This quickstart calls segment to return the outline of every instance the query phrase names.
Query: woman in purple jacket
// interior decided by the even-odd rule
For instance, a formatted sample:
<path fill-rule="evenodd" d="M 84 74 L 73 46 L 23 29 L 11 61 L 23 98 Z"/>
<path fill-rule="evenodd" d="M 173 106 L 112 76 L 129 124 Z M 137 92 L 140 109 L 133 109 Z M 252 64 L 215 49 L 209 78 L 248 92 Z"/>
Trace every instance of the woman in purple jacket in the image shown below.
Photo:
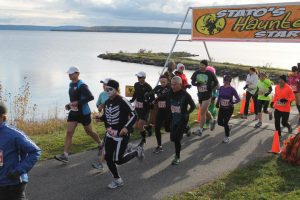
<path fill-rule="evenodd" d="M 228 143 L 229 141 L 230 129 L 228 124 L 234 110 L 234 104 L 238 103 L 240 100 L 236 90 L 230 85 L 232 78 L 231 76 L 227 75 L 226 75 L 223 80 L 224 81 L 224 85 L 220 87 L 219 92 L 219 94 L 217 102 L 216 107 L 219 108 L 218 117 L 218 125 L 223 126 L 225 130 L 225 137 L 223 141 L 223 143 Z M 235 100 L 233 100 L 233 97 L 235 97 Z"/>

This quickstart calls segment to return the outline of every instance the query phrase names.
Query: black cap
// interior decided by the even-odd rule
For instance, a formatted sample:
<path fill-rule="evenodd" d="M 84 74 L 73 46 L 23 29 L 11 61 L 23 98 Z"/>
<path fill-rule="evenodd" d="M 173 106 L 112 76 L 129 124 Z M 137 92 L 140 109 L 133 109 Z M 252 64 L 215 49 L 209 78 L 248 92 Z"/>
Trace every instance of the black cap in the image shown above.
<path fill-rule="evenodd" d="M 113 80 L 109 80 L 107 84 L 108 87 L 111 87 L 117 90 L 119 89 L 119 83 L 117 81 Z"/>
<path fill-rule="evenodd" d="M 208 61 L 206 60 L 201 60 L 200 63 L 206 65 L 204 66 L 208 66 Z"/>
<path fill-rule="evenodd" d="M 282 81 L 287 82 L 287 76 L 285 75 L 281 75 L 280 77 L 279 75 L 279 79 L 284 80 Z"/>
<path fill-rule="evenodd" d="M 297 72 L 298 71 L 298 67 L 297 66 L 293 66 L 292 68 L 292 72 Z"/>
<path fill-rule="evenodd" d="M 7 113 L 7 109 L 3 102 L 0 102 L 0 115 L 5 114 Z"/>

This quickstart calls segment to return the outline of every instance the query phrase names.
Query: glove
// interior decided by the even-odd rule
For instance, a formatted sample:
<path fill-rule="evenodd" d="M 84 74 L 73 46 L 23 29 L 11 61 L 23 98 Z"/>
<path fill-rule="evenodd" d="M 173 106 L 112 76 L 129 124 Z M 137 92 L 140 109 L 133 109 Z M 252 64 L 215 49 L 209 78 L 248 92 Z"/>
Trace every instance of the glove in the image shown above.
<path fill-rule="evenodd" d="M 7 178 L 14 180 L 15 179 L 19 179 L 20 177 L 19 171 L 18 173 L 17 171 L 13 172 L 12 171 L 6 174 Z"/>
<path fill-rule="evenodd" d="M 216 105 L 216 109 L 217 108 L 221 107 L 219 105 L 219 103 L 216 103 L 215 107 Z"/>
<path fill-rule="evenodd" d="M 65 104 L 65 109 L 68 110 L 72 109 L 71 108 L 69 104 L 67 104 L 66 106 Z"/>
<path fill-rule="evenodd" d="M 128 102 L 133 103 L 135 101 L 132 99 Z"/>
<path fill-rule="evenodd" d="M 242 89 L 246 90 L 248 87 L 248 85 L 244 85 L 246 86 Z"/>
<path fill-rule="evenodd" d="M 273 108 L 274 108 L 274 102 L 271 102 L 270 107 Z"/>
<path fill-rule="evenodd" d="M 288 100 L 284 98 L 280 99 L 281 104 L 282 103 L 284 103 L 288 102 Z"/>
<path fill-rule="evenodd" d="M 192 86 L 189 84 L 185 86 L 185 88 L 190 89 Z"/>
<path fill-rule="evenodd" d="M 266 97 L 268 97 L 270 94 L 270 92 L 268 92 L 263 95 Z"/>

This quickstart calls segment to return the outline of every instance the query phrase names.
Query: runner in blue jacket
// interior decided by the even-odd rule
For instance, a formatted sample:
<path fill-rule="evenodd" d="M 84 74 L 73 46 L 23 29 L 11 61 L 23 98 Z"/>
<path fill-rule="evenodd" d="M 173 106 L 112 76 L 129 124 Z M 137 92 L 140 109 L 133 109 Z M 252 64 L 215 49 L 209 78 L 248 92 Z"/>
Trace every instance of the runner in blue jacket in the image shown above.
<path fill-rule="evenodd" d="M 9 126 L 6 122 L 6 109 L 3 103 L 0 103 L 0 200 L 14 200 L 16 199 L 21 200 L 25 199 L 25 188 L 28 181 L 28 176 L 27 174 L 38 160 L 41 154 L 40 148 L 21 131 L 17 130 L 15 127 Z"/>

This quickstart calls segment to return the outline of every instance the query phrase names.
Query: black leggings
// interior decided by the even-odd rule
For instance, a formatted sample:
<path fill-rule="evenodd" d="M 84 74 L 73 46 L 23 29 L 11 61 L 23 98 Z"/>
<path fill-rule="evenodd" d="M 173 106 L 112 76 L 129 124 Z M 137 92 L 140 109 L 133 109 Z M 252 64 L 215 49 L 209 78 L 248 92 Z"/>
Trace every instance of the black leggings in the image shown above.
<path fill-rule="evenodd" d="M 263 112 L 267 114 L 268 112 L 269 101 L 267 100 L 257 100 L 257 109 L 258 113 L 261 113 L 263 109 Z"/>
<path fill-rule="evenodd" d="M 105 159 L 107 163 L 107 165 L 112 174 L 114 178 L 120 178 L 116 165 L 121 165 L 129 161 L 135 157 L 137 156 L 137 151 L 134 151 L 124 155 L 129 139 L 129 137 L 126 137 L 120 138 L 120 141 L 116 141 L 113 139 L 109 137 L 106 137 L 105 146 Z"/>
<path fill-rule="evenodd" d="M 170 111 L 165 109 L 159 109 L 157 113 L 155 125 L 155 133 L 157 141 L 157 145 L 160 146 L 161 146 L 161 133 L 160 131 L 163 124 L 164 124 L 166 132 L 170 130 Z"/>
<path fill-rule="evenodd" d="M 229 137 L 230 133 L 229 125 L 228 124 L 231 117 L 233 113 L 234 109 L 234 107 L 226 108 L 224 108 L 220 107 L 218 114 L 218 125 L 224 127 L 225 131 L 225 136 L 228 137 Z"/>
<path fill-rule="evenodd" d="M 251 94 L 251 93 L 247 91 L 246 94 L 246 98 L 244 111 L 244 115 L 248 115 L 249 105 L 251 97 L 252 98 L 254 103 L 254 110 L 256 115 L 258 114 L 257 103 L 257 95 L 253 94 Z"/>
<path fill-rule="evenodd" d="M 186 129 L 187 125 L 187 116 L 183 119 L 182 119 L 177 123 L 172 123 L 170 137 L 171 141 L 174 142 L 175 146 L 175 153 L 178 158 L 180 158 L 181 145 L 181 141 L 183 137 L 183 135 Z"/>
<path fill-rule="evenodd" d="M 278 132 L 279 136 L 281 136 L 281 129 L 280 122 L 281 118 L 282 120 L 281 122 L 284 127 L 286 127 L 290 128 L 290 124 L 288 122 L 289 118 L 289 114 L 291 113 L 287 112 L 282 112 L 277 110 L 276 109 L 274 113 L 275 121 L 275 127 Z"/>
<path fill-rule="evenodd" d="M 0 186 L 0 200 L 24 200 L 26 199 L 25 195 L 26 183 L 21 183 L 21 184 L 9 186 Z"/>

